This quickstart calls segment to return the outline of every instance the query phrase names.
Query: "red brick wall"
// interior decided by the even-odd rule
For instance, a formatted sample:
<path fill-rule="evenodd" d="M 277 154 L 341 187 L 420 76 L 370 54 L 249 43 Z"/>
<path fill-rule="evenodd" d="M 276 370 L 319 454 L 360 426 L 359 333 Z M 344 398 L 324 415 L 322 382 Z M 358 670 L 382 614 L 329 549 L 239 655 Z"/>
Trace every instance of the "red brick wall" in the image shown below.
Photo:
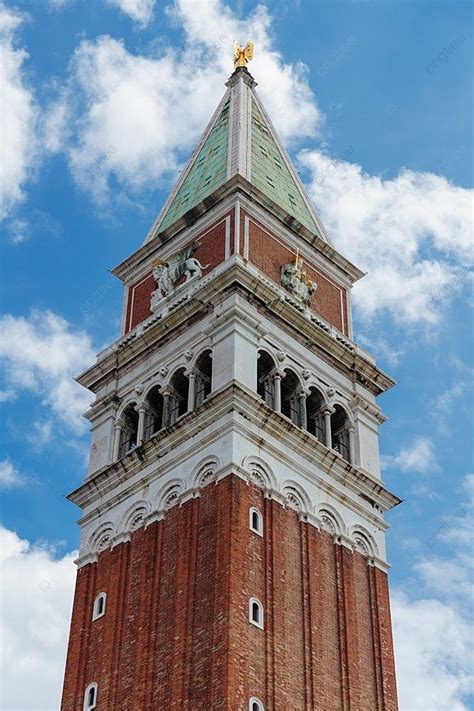
<path fill-rule="evenodd" d="M 382 571 L 368 566 L 364 557 L 334 543 L 331 535 L 299 521 L 298 513 L 265 498 L 261 490 L 229 476 L 216 485 L 206 486 L 201 497 L 171 509 L 164 520 L 134 532 L 130 541 L 100 554 L 99 563 L 86 565 L 78 574 L 61 711 L 82 711 L 84 689 L 93 680 L 99 684 L 98 708 L 102 711 L 164 709 L 247 711 L 249 696 L 260 697 L 268 711 L 388 711 L 397 709 L 387 578 Z M 253 595 L 265 606 L 265 630 L 260 630 L 248 622 L 248 600 Z M 264 516 L 264 537 L 248 530 L 249 506 L 259 507 Z M 100 591 L 107 592 L 106 616 L 92 622 L 92 603 Z"/>
<path fill-rule="evenodd" d="M 251 219 L 249 223 L 249 260 L 274 281 L 280 284 L 281 267 L 285 264 L 294 261 L 296 250 L 291 251 L 276 238 L 271 235 L 266 229 Z M 342 332 L 348 334 L 347 315 L 347 295 L 344 290 L 315 268 L 305 261 L 304 267 L 311 279 L 316 281 L 318 288 L 311 298 L 310 307 Z"/>
<path fill-rule="evenodd" d="M 127 302 L 125 329 L 125 334 L 151 315 L 150 305 L 152 292 L 156 289 L 155 282 L 151 273 L 129 288 Z M 225 259 L 225 216 L 220 222 L 200 236 L 195 239 L 201 244 L 194 255 L 203 265 L 211 264 L 207 272 Z M 232 221 L 231 219 L 231 249 L 233 244 Z"/>

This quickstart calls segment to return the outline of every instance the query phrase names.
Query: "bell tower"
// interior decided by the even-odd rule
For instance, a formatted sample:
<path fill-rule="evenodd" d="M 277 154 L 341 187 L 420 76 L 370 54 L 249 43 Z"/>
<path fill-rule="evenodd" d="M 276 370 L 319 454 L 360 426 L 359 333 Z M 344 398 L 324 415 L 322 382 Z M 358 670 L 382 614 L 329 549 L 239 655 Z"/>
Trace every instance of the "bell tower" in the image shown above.
<path fill-rule="evenodd" d="M 245 66 L 254 49 L 236 47 L 236 67 L 223 98 L 142 246 L 113 271 L 125 288 L 122 335 L 77 380 L 96 395 L 86 416 L 91 422 L 92 440 L 87 478 L 68 498 L 82 509 L 80 554 L 61 709 L 65 711 L 170 709 L 194 711 L 396 711 L 397 703 L 387 577 L 384 513 L 401 501 L 386 489 L 379 474 L 378 426 L 385 421 L 375 399 L 395 383 L 352 338 L 350 289 L 363 273 L 334 249 L 257 94 L 255 81 Z"/>

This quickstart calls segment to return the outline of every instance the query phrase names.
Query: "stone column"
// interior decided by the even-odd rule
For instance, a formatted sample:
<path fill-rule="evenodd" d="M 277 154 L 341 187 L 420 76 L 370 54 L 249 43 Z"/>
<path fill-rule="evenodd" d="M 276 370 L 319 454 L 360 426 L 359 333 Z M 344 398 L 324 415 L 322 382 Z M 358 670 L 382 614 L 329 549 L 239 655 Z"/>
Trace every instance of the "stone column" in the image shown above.
<path fill-rule="evenodd" d="M 273 375 L 274 395 L 274 410 L 281 413 L 281 379 L 282 375 L 280 371 L 276 371 Z"/>
<path fill-rule="evenodd" d="M 299 425 L 302 429 L 307 430 L 307 410 L 306 406 L 307 390 L 301 390 L 298 392 L 299 414 Z"/>
<path fill-rule="evenodd" d="M 117 419 L 114 424 L 115 429 L 114 436 L 113 457 L 113 461 L 115 462 L 119 459 L 120 441 L 124 425 L 124 421 L 121 419 Z"/>
<path fill-rule="evenodd" d="M 137 445 L 141 445 L 144 441 L 145 429 L 145 422 L 146 414 L 148 410 L 148 407 L 146 403 L 141 403 L 137 408 L 139 416 L 137 434 Z"/>
<path fill-rule="evenodd" d="M 196 378 L 197 374 L 195 370 L 191 369 L 184 374 L 187 375 L 189 382 L 187 411 L 189 412 L 194 410 L 196 406 L 195 396 L 196 394 Z"/>
<path fill-rule="evenodd" d="M 324 443 L 327 448 L 332 448 L 331 424 L 331 410 L 327 408 L 324 412 L 324 439 L 325 439 Z"/>
<path fill-rule="evenodd" d="M 160 391 L 163 396 L 163 407 L 162 428 L 167 428 L 170 424 L 170 404 L 171 396 L 172 392 L 170 386 L 166 386 Z"/>
<path fill-rule="evenodd" d="M 355 428 L 352 424 L 347 427 L 349 443 L 349 462 L 354 465 L 355 461 Z"/>

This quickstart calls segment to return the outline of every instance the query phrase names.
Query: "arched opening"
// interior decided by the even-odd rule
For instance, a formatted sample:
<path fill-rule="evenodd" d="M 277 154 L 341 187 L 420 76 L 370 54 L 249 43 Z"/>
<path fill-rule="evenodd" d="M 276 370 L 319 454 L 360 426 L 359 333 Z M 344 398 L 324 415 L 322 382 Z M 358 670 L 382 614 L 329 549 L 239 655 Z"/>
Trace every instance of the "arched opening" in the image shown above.
<path fill-rule="evenodd" d="M 349 434 L 348 429 L 349 421 L 346 411 L 339 405 L 335 405 L 334 411 L 331 416 L 331 434 L 332 448 L 342 456 L 346 461 L 350 461 L 349 438 Z"/>
<path fill-rule="evenodd" d="M 263 536 L 263 518 L 262 514 L 259 510 L 252 506 L 249 511 L 249 529 L 261 536 Z"/>
<path fill-rule="evenodd" d="M 258 699 L 254 697 L 252 697 L 249 701 L 249 711 L 264 711 L 264 707 L 262 702 Z"/>
<path fill-rule="evenodd" d="M 185 369 L 181 367 L 173 376 L 170 383 L 171 387 L 170 408 L 170 424 L 174 424 L 176 420 L 187 412 L 188 408 L 189 386 L 189 381 L 185 373 Z"/>
<path fill-rule="evenodd" d="M 200 355 L 196 363 L 195 402 L 195 407 L 199 407 L 205 399 L 210 395 L 212 386 L 212 352 L 209 350 Z"/>
<path fill-rule="evenodd" d="M 249 621 L 254 625 L 262 629 L 264 628 L 264 618 L 263 607 L 259 600 L 252 597 L 249 601 Z"/>
<path fill-rule="evenodd" d="M 281 382 L 281 410 L 282 414 L 291 419 L 294 424 L 299 425 L 300 421 L 299 410 L 299 403 L 298 392 L 300 383 L 297 376 L 292 370 L 286 369 L 285 374 Z"/>
<path fill-rule="evenodd" d="M 163 413 L 164 399 L 158 386 L 154 386 L 150 391 L 147 398 L 149 408 L 146 416 L 145 433 L 145 440 L 147 440 L 162 429 L 163 425 Z"/>
<path fill-rule="evenodd" d="M 123 427 L 121 435 L 119 454 L 120 459 L 137 446 L 137 440 L 139 416 L 137 411 L 135 409 L 135 404 L 130 404 L 124 411 L 122 415 L 123 423 Z"/>
<path fill-rule="evenodd" d="M 91 711 L 96 708 L 97 704 L 98 687 L 96 682 L 92 682 L 94 683 L 89 684 L 85 691 L 83 707 L 84 711 Z"/>
<path fill-rule="evenodd" d="M 307 424 L 307 431 L 317 438 L 321 443 L 325 444 L 324 417 L 323 411 L 324 405 L 324 400 L 317 388 L 311 387 L 310 392 L 306 400 Z"/>
<path fill-rule="evenodd" d="M 265 351 L 261 351 L 258 353 L 257 366 L 257 393 L 265 402 L 269 407 L 274 408 L 275 406 L 275 402 L 274 379 L 272 373 L 275 367 L 272 357 Z"/>
<path fill-rule="evenodd" d="M 101 617 L 105 614 L 106 598 L 106 593 L 102 591 L 95 599 L 93 607 L 93 615 L 92 619 L 95 620 L 100 617 Z"/>

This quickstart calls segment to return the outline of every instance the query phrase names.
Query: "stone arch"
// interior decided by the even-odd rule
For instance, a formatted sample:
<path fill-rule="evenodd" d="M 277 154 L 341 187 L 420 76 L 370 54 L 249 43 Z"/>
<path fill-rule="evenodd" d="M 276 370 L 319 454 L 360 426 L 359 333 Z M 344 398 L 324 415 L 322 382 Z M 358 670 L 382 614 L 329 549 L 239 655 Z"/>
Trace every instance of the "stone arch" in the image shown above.
<path fill-rule="evenodd" d="M 222 466 L 221 460 L 218 456 L 212 455 L 200 461 L 194 468 L 191 476 L 192 486 L 197 488 L 202 487 L 216 480 L 217 472 Z"/>
<path fill-rule="evenodd" d="M 211 343 L 209 343 L 201 347 L 193 356 L 190 363 L 190 368 L 198 367 L 197 366 L 201 357 L 207 353 L 211 353 L 210 354 L 212 358 L 213 351 Z"/>
<path fill-rule="evenodd" d="M 268 406 L 274 408 L 275 406 L 275 394 L 274 371 L 278 368 L 276 359 L 268 348 L 258 348 L 256 365 L 257 375 L 257 393 Z"/>
<path fill-rule="evenodd" d="M 136 394 L 131 394 L 125 398 L 121 400 L 119 407 L 116 414 L 116 420 L 123 418 L 125 411 L 132 407 L 137 407 L 138 401 Z"/>
<path fill-rule="evenodd" d="M 207 347 L 201 350 L 197 357 L 195 358 L 193 368 L 192 368 L 195 378 L 195 382 L 194 401 L 193 405 L 195 408 L 199 407 L 212 392 L 212 380 L 213 362 L 212 357 L 213 353 L 212 348 Z"/>
<path fill-rule="evenodd" d="M 181 365 L 174 369 L 168 381 L 168 386 L 170 389 L 171 394 L 170 405 L 170 420 L 169 424 L 173 424 L 180 417 L 188 412 L 189 388 L 189 379 L 187 375 L 187 370 L 185 366 Z"/>
<path fill-rule="evenodd" d="M 264 460 L 259 457 L 253 456 L 246 456 L 242 461 L 242 467 L 247 474 L 249 481 L 264 489 L 276 489 L 277 487 L 275 476 L 271 468 Z"/>
<path fill-rule="evenodd" d="M 289 366 L 284 368 L 281 380 L 281 413 L 290 419 L 297 426 L 301 426 L 301 417 L 299 401 L 299 395 L 300 391 L 305 389 L 305 384 L 297 368 Z"/>
<path fill-rule="evenodd" d="M 350 408 L 347 403 L 340 398 L 331 398 L 329 403 L 331 408 L 335 408 L 337 407 L 344 411 L 345 415 L 346 415 L 348 424 L 353 425 L 354 423 L 354 419 L 353 414 Z"/>
<path fill-rule="evenodd" d="M 165 484 L 158 493 L 158 511 L 162 511 L 170 508 L 176 504 L 185 489 L 185 483 L 180 479 L 173 479 Z"/>
<path fill-rule="evenodd" d="M 278 359 L 275 353 L 273 348 L 269 345 L 265 343 L 261 345 L 257 348 L 257 358 L 262 353 L 266 353 L 273 362 L 273 367 L 276 368 L 280 367 Z"/>
<path fill-rule="evenodd" d="M 164 384 L 163 378 L 162 378 L 157 374 L 150 379 L 145 386 L 140 399 L 139 404 L 142 404 L 147 402 L 149 396 L 151 391 L 155 388 L 162 388 Z"/>
<path fill-rule="evenodd" d="M 321 382 L 314 377 L 310 377 L 305 383 L 305 388 L 308 390 L 313 389 L 317 391 L 320 396 L 323 403 L 325 407 L 330 407 L 329 402 L 327 394 L 325 388 Z"/>
<path fill-rule="evenodd" d="M 291 480 L 286 480 L 281 487 L 281 491 L 285 499 L 287 505 L 303 513 L 307 513 L 310 511 L 311 505 L 310 499 L 305 489 L 299 484 Z"/>
<path fill-rule="evenodd" d="M 147 517 L 150 512 L 150 503 L 144 500 L 142 500 L 135 503 L 127 509 L 121 520 L 119 527 L 119 532 L 125 532 L 137 530 L 139 528 L 145 523 Z"/>
<path fill-rule="evenodd" d="M 331 443 L 332 449 L 341 455 L 347 462 L 351 463 L 351 438 L 350 430 L 353 430 L 352 414 L 346 405 L 341 404 L 335 401 L 332 405 L 332 412 L 330 417 L 331 433 Z"/>
<path fill-rule="evenodd" d="M 350 527 L 348 534 L 354 545 L 354 549 L 365 556 L 371 557 L 379 555 L 378 548 L 374 538 L 368 530 L 361 525 L 357 524 Z"/>
<path fill-rule="evenodd" d="M 316 515 L 319 520 L 322 529 L 327 531 L 335 535 L 345 535 L 346 531 L 346 527 L 343 518 L 335 508 L 328 504 L 324 503 L 319 506 Z"/>
<path fill-rule="evenodd" d="M 111 546 L 115 535 L 115 525 L 111 522 L 107 522 L 100 525 L 90 536 L 87 548 L 89 553 L 99 553 Z"/>

